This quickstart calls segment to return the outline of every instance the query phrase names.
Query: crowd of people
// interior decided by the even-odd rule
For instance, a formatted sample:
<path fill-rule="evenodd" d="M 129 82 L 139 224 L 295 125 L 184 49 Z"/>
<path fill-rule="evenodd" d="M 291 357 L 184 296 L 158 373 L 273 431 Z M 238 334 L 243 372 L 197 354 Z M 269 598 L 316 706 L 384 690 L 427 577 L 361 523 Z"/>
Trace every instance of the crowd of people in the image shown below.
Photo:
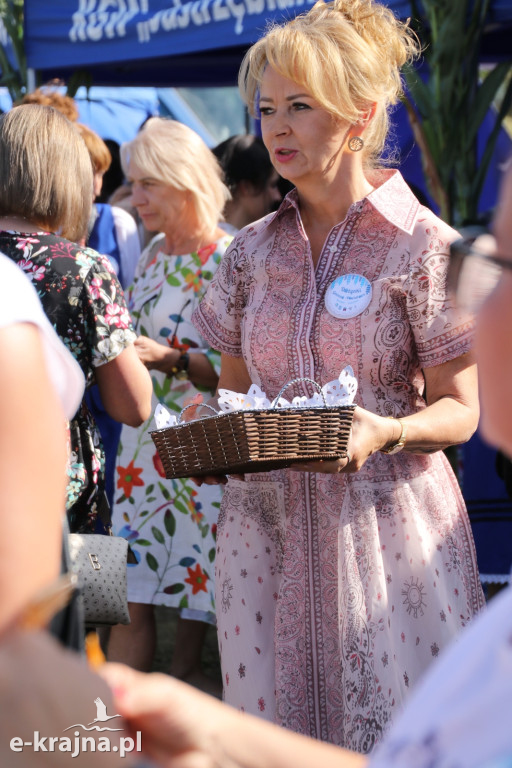
<path fill-rule="evenodd" d="M 512 380 L 512 350 L 508 326 L 512 305 L 512 166 L 506 170 L 491 239 L 461 242 L 459 234 L 418 200 L 400 174 L 382 161 L 392 107 L 402 96 L 401 68 L 420 54 L 415 36 L 387 7 L 371 0 L 331 0 L 267 31 L 244 55 L 238 85 L 248 109 L 261 123 L 261 136 L 232 136 L 211 150 L 193 130 L 172 119 L 152 117 L 120 151 L 124 183 L 109 203 L 97 202 L 112 156 L 104 140 L 80 122 L 71 98 L 41 88 L 0 118 L 0 513 L 3 526 L 0 588 L 0 753 L 6 766 L 33 731 L 55 735 L 90 718 L 90 703 L 100 701 L 141 748 L 139 753 L 95 755 L 95 764 L 149 766 L 326 766 L 505 768 L 512 765 L 512 741 L 507 714 L 512 681 L 511 589 L 485 606 L 472 533 L 461 489 L 443 449 L 468 441 L 480 424 L 484 437 L 506 456 L 512 455 L 512 409 L 506 403 Z M 177 415 L 190 406 L 196 419 L 217 408 L 220 389 L 243 394 L 256 384 L 271 401 L 291 380 L 298 396 L 308 396 L 310 383 L 334 382 L 349 366 L 357 379 L 356 405 L 346 455 L 336 460 L 304 462 L 273 471 L 167 480 L 150 432 L 158 403 Z M 83 620 L 68 605 L 45 632 L 25 629 L 27 612 L 67 569 L 65 533 L 119 535 L 129 541 L 134 561 L 127 566 L 130 623 L 101 634 L 107 662 L 96 672 L 83 663 Z M 168 675 L 154 674 L 157 606 L 178 617 Z M 201 662 L 206 632 L 213 625 L 217 630 L 222 684 L 206 675 Z M 37 757 L 25 750 L 18 763 L 36 766 Z M 69 756 L 54 751 L 49 764 L 59 767 Z"/>

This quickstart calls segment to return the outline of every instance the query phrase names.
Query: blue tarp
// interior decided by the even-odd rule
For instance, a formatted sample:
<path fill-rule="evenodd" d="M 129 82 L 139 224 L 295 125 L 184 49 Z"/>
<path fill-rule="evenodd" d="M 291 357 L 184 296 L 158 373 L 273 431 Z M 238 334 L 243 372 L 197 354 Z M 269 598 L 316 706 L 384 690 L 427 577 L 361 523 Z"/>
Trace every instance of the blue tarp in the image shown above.
<path fill-rule="evenodd" d="M 101 135 L 103 139 L 110 139 L 120 144 L 133 138 L 141 125 L 146 118 L 159 114 L 159 103 L 157 89 L 151 88 L 111 88 L 93 87 L 89 89 L 79 88 L 75 98 L 79 112 L 79 120 L 87 125 Z"/>
<path fill-rule="evenodd" d="M 26 50 L 29 66 L 36 69 L 47 69 L 55 65 L 62 67 L 77 67 L 125 61 L 136 61 L 198 52 L 225 47 L 248 45 L 258 39 L 270 20 L 287 18 L 312 6 L 311 0 L 195 0 L 188 2 L 161 0 L 80 0 L 72 4 L 67 0 L 55 0 L 50 4 L 44 0 L 28 0 L 25 4 L 26 26 Z"/>
<path fill-rule="evenodd" d="M 240 61 L 245 49 L 260 36 L 269 22 L 282 20 L 308 10 L 314 0 L 51 0 L 25 0 L 25 42 L 28 66 L 43 73 L 43 79 L 54 77 L 66 78 L 77 69 L 83 68 L 92 75 L 94 84 L 101 85 L 115 84 L 165 86 L 202 85 L 234 85 Z M 510 56 L 510 25 L 512 21 L 512 0 L 492 0 L 486 26 L 486 46 L 491 57 Z M 387 4 L 402 18 L 410 16 L 410 4 L 404 0 L 388 0 Z"/>

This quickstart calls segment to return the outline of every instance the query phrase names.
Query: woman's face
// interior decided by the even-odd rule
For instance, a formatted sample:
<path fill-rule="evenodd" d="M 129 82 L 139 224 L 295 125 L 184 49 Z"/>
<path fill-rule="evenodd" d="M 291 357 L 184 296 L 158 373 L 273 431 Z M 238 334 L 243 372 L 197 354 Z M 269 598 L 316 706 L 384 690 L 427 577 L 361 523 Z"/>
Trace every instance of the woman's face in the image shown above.
<path fill-rule="evenodd" d="M 175 188 L 149 176 L 135 167 L 131 166 L 129 177 L 132 189 L 131 200 L 147 230 L 151 232 L 162 232 L 168 235 L 172 235 L 176 228 L 183 226 L 188 206 L 187 192 Z"/>
<path fill-rule="evenodd" d="M 259 104 L 261 115 L 262 138 L 269 152 L 271 160 L 278 173 L 300 188 L 302 184 L 312 181 L 327 180 L 334 177 L 339 170 L 344 152 L 344 146 L 350 125 L 337 120 L 329 113 L 301 86 L 279 74 L 267 65 L 261 84 Z"/>
<path fill-rule="evenodd" d="M 512 270 L 505 269 L 502 273 L 499 283 L 480 311 L 477 322 L 476 349 L 481 389 L 481 402 L 482 408 L 481 429 L 485 438 L 512 456 L 512 407 L 511 403 L 512 381 Z M 493 228 L 496 241 L 497 255 L 512 262 L 512 168 L 507 173 L 503 184 Z"/>

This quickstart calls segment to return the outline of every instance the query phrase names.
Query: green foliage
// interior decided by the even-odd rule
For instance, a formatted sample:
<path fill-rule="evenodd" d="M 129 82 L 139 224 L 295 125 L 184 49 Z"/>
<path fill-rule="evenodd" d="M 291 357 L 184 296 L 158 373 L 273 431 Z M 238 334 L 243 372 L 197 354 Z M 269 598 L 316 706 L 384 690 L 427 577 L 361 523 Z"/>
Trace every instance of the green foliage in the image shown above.
<path fill-rule="evenodd" d="M 24 4 L 23 0 L 0 0 L 0 18 L 5 30 L 11 41 L 15 60 L 14 66 L 8 59 L 4 45 L 0 43 L 0 66 L 2 75 L 0 79 L 0 86 L 7 87 L 13 101 L 20 99 L 26 91 L 27 77 L 27 69 L 23 34 Z"/>
<path fill-rule="evenodd" d="M 27 66 L 24 42 L 24 0 L 0 0 L 0 22 L 4 25 L 5 32 L 10 39 L 14 56 L 14 63 L 10 63 L 0 37 L 0 67 L 1 71 L 0 86 L 7 87 L 13 102 L 19 101 L 28 91 L 27 72 Z M 78 88 L 82 86 L 89 88 L 92 84 L 92 77 L 86 70 L 78 69 L 73 74 L 67 83 L 66 94 L 72 98 L 76 95 Z"/>
<path fill-rule="evenodd" d="M 415 137 L 421 149 L 424 171 L 431 194 L 440 207 L 441 217 L 450 223 L 458 225 L 476 221 L 478 216 L 478 203 L 501 125 L 512 104 L 512 80 L 509 80 L 496 115 L 496 120 L 480 161 L 477 154 L 477 143 L 480 126 L 506 80 L 512 66 L 509 61 L 495 64 L 484 80 L 480 82 L 480 51 L 490 0 L 421 0 L 421 7 L 413 0 L 411 4 L 415 19 L 411 24 L 421 41 L 428 70 L 427 80 L 423 80 L 413 67 L 405 68 L 404 74 L 413 102 L 405 100 Z"/>

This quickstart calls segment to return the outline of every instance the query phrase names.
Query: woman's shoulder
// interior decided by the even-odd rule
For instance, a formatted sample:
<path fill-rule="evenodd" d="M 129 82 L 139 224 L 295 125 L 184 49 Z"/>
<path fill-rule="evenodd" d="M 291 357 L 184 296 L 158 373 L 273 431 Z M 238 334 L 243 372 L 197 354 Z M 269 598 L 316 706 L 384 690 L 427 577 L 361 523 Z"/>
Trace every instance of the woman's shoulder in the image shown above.
<path fill-rule="evenodd" d="M 92 251 L 53 233 L 45 232 L 35 232 L 26 234 L 19 232 L 1 232 L 0 237 L 0 251 L 6 254 L 15 262 L 36 282 L 42 286 L 54 281 L 57 276 L 71 277 L 74 287 L 81 284 L 89 268 L 98 268 L 104 258 Z M 63 284 L 60 291 L 64 290 Z"/>
<path fill-rule="evenodd" d="M 117 276 L 108 256 L 105 255 L 88 246 L 72 243 L 70 244 L 75 247 L 71 249 L 73 256 L 81 268 L 87 268 L 87 267 L 93 271 L 99 271 L 103 273 L 107 273 L 115 278 Z"/>
<path fill-rule="evenodd" d="M 415 217 L 414 228 L 419 231 L 428 233 L 432 231 L 436 231 L 444 233 L 448 236 L 456 237 L 460 236 L 456 229 L 444 220 L 430 208 L 424 204 L 420 203 Z"/>
<path fill-rule="evenodd" d="M 417 213 L 412 231 L 410 236 L 411 240 L 411 255 L 414 256 L 418 255 L 421 259 L 426 253 L 437 253 L 447 255 L 449 251 L 450 244 L 460 238 L 460 234 L 453 227 L 438 216 L 431 209 L 421 204 Z"/>
<path fill-rule="evenodd" d="M 78 280 L 87 273 L 87 268 L 109 273 L 115 276 L 115 272 L 107 257 L 90 248 L 67 239 L 57 234 L 46 232 L 36 232 L 26 235 L 19 233 L 8 233 L 11 250 L 15 249 L 33 261 L 44 261 L 47 265 L 51 263 L 52 268 L 57 271 L 76 272 Z M 0 236 L 0 251 L 3 244 Z"/>
<path fill-rule="evenodd" d="M 209 261 L 211 265 L 219 263 L 222 257 L 229 247 L 234 237 L 219 227 L 217 227 L 215 231 L 211 234 L 210 241 L 206 243 L 195 252 L 190 254 L 190 258 L 195 264 L 198 260 L 203 268 Z"/>

